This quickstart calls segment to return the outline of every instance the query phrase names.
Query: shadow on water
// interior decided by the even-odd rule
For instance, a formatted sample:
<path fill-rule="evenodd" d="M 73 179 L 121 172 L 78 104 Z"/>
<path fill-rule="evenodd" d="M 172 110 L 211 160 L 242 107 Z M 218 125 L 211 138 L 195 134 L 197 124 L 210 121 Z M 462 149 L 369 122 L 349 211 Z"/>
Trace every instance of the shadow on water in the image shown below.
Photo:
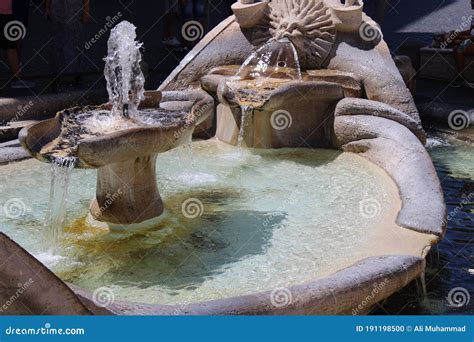
<path fill-rule="evenodd" d="M 263 159 L 273 160 L 277 158 L 283 162 L 294 162 L 305 166 L 316 167 L 320 167 L 329 164 L 339 157 L 342 153 L 341 151 L 329 149 L 317 149 L 317 153 L 313 153 L 312 149 L 306 149 L 302 148 L 298 149 L 287 148 L 277 149 L 277 154 L 275 150 L 267 149 L 252 149 L 253 153 L 258 154 Z"/>
<path fill-rule="evenodd" d="M 432 148 L 429 152 L 435 165 L 444 193 L 448 211 L 446 236 L 438 245 L 434 247 L 427 258 L 426 282 L 427 288 L 426 298 L 418 291 L 414 290 L 415 284 L 411 284 L 409 287 L 391 297 L 376 310 L 375 314 L 403 314 L 407 315 L 416 314 L 430 315 L 461 314 L 474 314 L 474 171 L 474 163 L 473 146 L 453 141 L 451 146 L 440 146 Z M 456 297 L 456 293 L 460 294 L 459 288 L 468 294 L 467 298 Z"/>
<path fill-rule="evenodd" d="M 80 285 L 83 280 L 124 286 L 130 285 L 145 288 L 156 285 L 176 290 L 184 288 L 190 290 L 202 284 L 207 278 L 223 272 L 234 263 L 253 255 L 263 254 L 269 245 L 274 230 L 278 229 L 287 216 L 283 213 L 265 213 L 239 208 L 242 194 L 233 190 L 204 189 L 177 195 L 166 200 L 169 215 L 158 225 L 145 231 L 121 238 L 115 234 L 113 239 L 108 233 L 92 240 L 87 239 L 76 241 L 76 246 L 83 251 L 77 254 L 88 257 L 74 271 L 60 273 L 61 278 Z M 203 204 L 202 216 L 195 218 L 185 218 L 181 212 L 181 205 L 187 198 L 198 198 Z M 66 228 L 72 237 L 81 232 L 81 223 Z M 94 267 L 90 267 L 93 262 L 98 264 Z"/>

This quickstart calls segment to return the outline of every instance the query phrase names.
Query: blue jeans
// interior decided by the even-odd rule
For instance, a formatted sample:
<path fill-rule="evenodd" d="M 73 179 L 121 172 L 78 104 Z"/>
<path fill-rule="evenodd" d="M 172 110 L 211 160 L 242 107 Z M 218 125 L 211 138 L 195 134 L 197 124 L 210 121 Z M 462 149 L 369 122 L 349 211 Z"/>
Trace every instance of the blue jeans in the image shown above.
<path fill-rule="evenodd" d="M 184 20 L 186 21 L 190 20 L 195 19 L 195 20 L 204 19 L 206 15 L 205 11 L 206 9 L 206 4 L 207 0 L 183 0 L 181 3 L 181 12 Z"/>

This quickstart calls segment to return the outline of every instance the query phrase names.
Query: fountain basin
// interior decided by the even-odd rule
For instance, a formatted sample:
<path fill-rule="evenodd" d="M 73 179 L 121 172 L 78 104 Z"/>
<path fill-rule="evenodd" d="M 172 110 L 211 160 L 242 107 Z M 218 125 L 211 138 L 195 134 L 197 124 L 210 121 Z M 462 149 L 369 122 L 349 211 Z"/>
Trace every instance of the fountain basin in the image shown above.
<path fill-rule="evenodd" d="M 286 81 L 276 80 L 274 88 L 267 94 L 261 96 L 263 104 L 253 108 L 253 115 L 246 126 L 243 135 L 243 141 L 247 147 L 266 148 L 297 147 L 330 147 L 334 133 L 333 128 L 335 107 L 340 100 L 346 97 L 360 97 L 362 93 L 361 81 L 352 74 L 333 70 L 309 70 L 302 74 L 303 81 Z M 217 125 L 216 138 L 231 144 L 237 144 L 239 132 L 242 124 L 242 106 L 241 95 L 236 93 L 228 84 L 239 68 L 236 66 L 222 66 L 214 69 L 201 80 L 202 87 L 219 98 L 220 103 L 217 108 Z M 258 97 L 258 91 L 253 97 Z"/>
<path fill-rule="evenodd" d="M 20 243 L 31 253 L 45 262 L 73 289 L 77 297 L 92 313 L 135 314 L 321 314 L 349 313 L 374 290 L 375 283 L 379 284 L 373 301 L 357 313 L 365 313 L 373 305 L 420 275 L 424 266 L 423 258 L 436 236 L 405 229 L 396 224 L 397 214 L 402 206 L 396 185 L 384 171 L 355 154 L 328 150 L 291 149 L 273 150 L 241 150 L 217 141 L 193 143 L 194 168 L 183 170 L 182 147 L 158 155 L 157 175 L 167 212 L 160 224 L 143 232 L 108 232 L 83 220 L 84 207 L 94 190 L 94 169 L 73 174 L 70 199 L 71 206 L 62 242 L 62 258 L 55 264 L 48 263 L 41 254 L 41 244 L 38 238 L 42 224 L 41 208 L 46 206 L 48 194 L 26 193 L 14 183 L 34 189 L 34 184 L 49 176 L 47 168 L 33 160 L 2 167 L 2 175 L 10 180 L 4 193 L 9 197 L 21 196 L 31 210 L 23 219 L 4 222 L 3 231 Z M 105 309 L 97 306 L 96 290 L 104 287 L 111 291 L 116 298 Z M 183 212 L 183 204 L 194 198 L 202 202 L 202 210 L 197 214 Z M 361 211 L 369 198 L 380 205 L 375 211 Z M 25 254 L 11 242 L 5 242 L 6 250 L 16 255 Z"/>
<path fill-rule="evenodd" d="M 20 132 L 19 138 L 22 145 L 38 160 L 63 164 L 72 164 L 77 168 L 98 168 L 96 197 L 91 205 L 90 211 L 94 218 L 100 221 L 123 225 L 140 223 L 161 215 L 163 211 L 163 206 L 155 180 L 155 165 L 156 155 L 190 141 L 195 126 L 201 123 L 213 110 L 213 99 L 203 91 L 191 91 L 187 92 L 146 92 L 136 117 L 129 119 L 110 115 L 111 105 L 107 104 L 96 107 L 77 107 L 59 112 L 55 118 L 31 125 Z"/>

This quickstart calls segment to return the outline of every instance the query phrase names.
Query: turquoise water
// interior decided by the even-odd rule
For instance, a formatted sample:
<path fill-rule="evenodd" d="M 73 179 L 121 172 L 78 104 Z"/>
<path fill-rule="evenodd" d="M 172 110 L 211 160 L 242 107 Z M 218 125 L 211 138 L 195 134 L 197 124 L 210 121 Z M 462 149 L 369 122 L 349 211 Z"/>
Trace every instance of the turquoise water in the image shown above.
<path fill-rule="evenodd" d="M 16 218 L 1 217 L 1 229 L 46 264 L 64 280 L 91 290 L 106 286 L 112 290 L 116 298 L 140 302 L 169 304 L 184 303 L 234 296 L 283 287 L 312 280 L 352 263 L 373 239 L 375 227 L 392 219 L 393 208 L 400 204 L 387 185 L 387 177 L 382 171 L 356 155 L 329 150 L 292 149 L 257 151 L 241 149 L 218 142 L 192 143 L 192 149 L 180 148 L 160 155 L 157 160 L 157 178 L 166 209 L 165 214 L 159 223 L 148 229 L 136 232 L 109 232 L 107 228 L 87 220 L 88 207 L 95 191 L 95 170 L 74 170 L 71 176 L 64 231 L 59 240 L 59 251 L 57 255 L 48 254 L 43 223 L 48 205 L 50 177 L 50 167 L 33 159 L 1 167 L 0 182 L 5 199 L 17 199 L 24 204 L 24 213 Z M 368 219 L 361 214 L 360 202 L 368 199 L 379 204 L 377 219 Z"/>

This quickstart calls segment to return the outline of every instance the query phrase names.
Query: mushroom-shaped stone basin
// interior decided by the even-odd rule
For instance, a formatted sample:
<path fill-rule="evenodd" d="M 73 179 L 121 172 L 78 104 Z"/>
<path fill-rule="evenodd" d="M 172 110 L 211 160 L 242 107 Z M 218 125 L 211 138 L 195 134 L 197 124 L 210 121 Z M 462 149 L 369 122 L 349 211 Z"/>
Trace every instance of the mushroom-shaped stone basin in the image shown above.
<path fill-rule="evenodd" d="M 245 112 L 245 108 L 252 107 L 253 116 L 246 121 L 242 139 L 247 147 L 270 148 L 312 146 L 317 147 L 330 147 L 333 137 L 333 130 L 334 114 L 337 103 L 345 97 L 362 97 L 361 82 L 351 73 L 329 70 L 311 70 L 303 72 L 301 80 L 284 80 L 285 69 L 280 67 L 275 72 L 267 71 L 272 76 L 262 80 L 244 76 L 237 81 L 233 81 L 234 75 L 238 72 L 245 75 L 245 70 L 235 65 L 214 68 L 209 74 L 203 77 L 201 81 L 202 87 L 220 99 L 217 116 L 217 137 L 222 140 L 235 145 L 243 123 L 242 116 Z"/>
<path fill-rule="evenodd" d="M 90 211 L 93 217 L 100 221 L 124 225 L 140 223 L 159 216 L 163 211 L 163 205 L 156 183 L 156 155 L 191 141 L 192 133 L 196 125 L 202 122 L 213 111 L 213 99 L 203 91 L 173 92 L 153 92 L 145 92 L 145 97 L 136 113 L 125 116 L 112 113 L 110 104 L 96 106 L 76 107 L 59 112 L 53 119 L 43 121 L 23 129 L 19 136 L 21 144 L 37 159 L 69 167 L 98 169 L 96 199 L 91 203 Z M 116 198 L 110 204 L 110 196 L 115 194 Z"/>

